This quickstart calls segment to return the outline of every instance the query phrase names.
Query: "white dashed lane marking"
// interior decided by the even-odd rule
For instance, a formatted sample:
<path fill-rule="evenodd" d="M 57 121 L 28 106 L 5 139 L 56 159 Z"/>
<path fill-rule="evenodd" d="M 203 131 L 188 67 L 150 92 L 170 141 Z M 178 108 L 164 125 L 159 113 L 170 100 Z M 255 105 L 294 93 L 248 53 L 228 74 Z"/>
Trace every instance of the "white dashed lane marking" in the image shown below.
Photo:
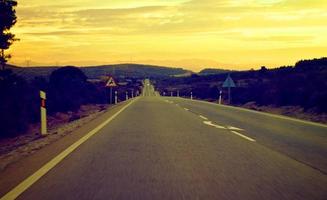
<path fill-rule="evenodd" d="M 201 115 L 199 115 L 199 117 L 205 120 L 207 120 L 209 119 Z"/>
<path fill-rule="evenodd" d="M 230 131 L 233 133 L 239 136 L 252 142 L 253 142 L 257 141 L 249 137 L 235 131 Z"/>
<path fill-rule="evenodd" d="M 215 127 L 216 128 L 223 129 L 227 129 L 225 127 L 215 124 L 214 124 L 210 121 L 203 121 L 204 124 Z"/>
<path fill-rule="evenodd" d="M 243 131 L 244 129 L 239 128 L 231 126 L 227 126 L 228 129 L 230 130 Z"/>

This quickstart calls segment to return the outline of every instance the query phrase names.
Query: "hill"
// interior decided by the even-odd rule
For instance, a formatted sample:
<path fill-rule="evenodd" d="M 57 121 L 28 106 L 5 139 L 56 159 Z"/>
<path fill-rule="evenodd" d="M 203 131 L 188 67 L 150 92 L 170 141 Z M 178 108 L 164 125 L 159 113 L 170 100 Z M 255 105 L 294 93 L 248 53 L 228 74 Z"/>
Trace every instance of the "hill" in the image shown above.
<path fill-rule="evenodd" d="M 200 75 L 208 75 L 219 74 L 231 72 L 231 70 L 221 69 L 209 68 L 207 68 L 202 70 L 197 74 Z"/>
<path fill-rule="evenodd" d="M 97 78 L 101 76 L 111 74 L 109 75 L 114 75 L 117 77 L 146 78 L 144 77 L 153 78 L 160 78 L 173 76 L 177 76 L 181 74 L 185 74 L 190 72 L 181 68 L 176 68 L 157 66 L 150 65 L 130 64 L 118 64 L 116 65 L 90 66 L 84 67 L 79 67 L 85 74 L 88 78 L 93 79 Z M 30 80 L 36 77 L 43 77 L 47 78 L 52 72 L 61 67 L 26 67 L 8 66 L 16 74 L 26 79 L 26 80 Z"/>
<path fill-rule="evenodd" d="M 229 73 L 238 87 L 232 89 L 232 105 L 238 105 L 253 104 L 257 106 L 270 106 L 279 108 L 285 106 L 296 106 L 300 108 L 305 112 L 321 114 L 323 113 L 327 114 L 327 58 L 309 60 L 302 60 L 298 62 L 293 66 L 284 66 L 273 69 L 268 69 L 263 66 L 260 70 L 238 71 L 229 72 Z M 163 95 L 163 93 L 170 94 L 171 91 L 176 94 L 178 90 L 181 96 L 190 97 L 191 90 L 195 98 L 212 101 L 216 101 L 220 90 L 223 90 L 223 100 L 227 103 L 227 89 L 222 87 L 223 83 L 227 76 L 227 73 L 221 73 L 221 74 L 199 75 L 194 74 L 190 77 L 164 79 L 157 82 L 156 86 Z"/>

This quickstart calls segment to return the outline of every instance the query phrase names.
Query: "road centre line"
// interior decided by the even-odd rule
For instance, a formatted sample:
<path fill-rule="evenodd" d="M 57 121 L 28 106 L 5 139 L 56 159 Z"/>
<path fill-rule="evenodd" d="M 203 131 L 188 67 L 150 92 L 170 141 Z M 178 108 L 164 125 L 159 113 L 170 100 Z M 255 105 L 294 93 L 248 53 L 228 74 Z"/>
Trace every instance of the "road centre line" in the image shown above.
<path fill-rule="evenodd" d="M 208 104 L 210 105 L 223 107 L 232 109 L 240 111 L 245 111 L 247 112 L 259 114 L 276 118 L 288 120 L 298 122 L 307 124 L 316 126 L 325 127 L 326 129 L 327 125 L 326 124 L 322 124 L 322 123 L 308 121 L 294 118 L 286 116 L 275 114 L 259 111 L 248 109 L 240 107 L 224 105 L 220 105 L 212 102 L 209 102 L 201 100 L 197 100 L 193 99 L 191 100 L 187 99 L 187 100 L 201 103 Z"/>
<path fill-rule="evenodd" d="M 202 115 L 197 115 L 204 120 L 206 120 L 202 122 L 207 125 L 215 127 L 215 128 L 224 129 L 228 130 L 234 134 L 235 134 L 243 138 L 252 142 L 256 142 L 256 140 L 242 134 L 237 132 L 238 131 L 243 131 L 245 130 L 237 127 L 231 126 L 226 126 L 226 127 L 215 124 L 210 121 L 208 121 L 208 118 Z M 184 110 L 189 111 L 189 109 L 188 108 L 184 108 Z M 177 104 L 176 104 L 177 106 L 179 105 Z M 196 114 L 195 112 L 194 114 Z"/>
<path fill-rule="evenodd" d="M 227 126 L 227 129 L 232 130 L 234 130 L 243 131 L 244 129 L 239 128 L 231 126 Z"/>
<path fill-rule="evenodd" d="M 94 129 L 81 138 L 66 149 L 63 151 L 58 155 L 43 166 L 33 174 L 31 175 L 6 194 L 2 197 L 1 196 L 0 200 L 8 200 L 15 199 L 36 182 L 43 176 L 58 164 L 66 157 L 79 147 L 82 144 L 94 135 L 114 119 L 122 112 L 134 102 L 139 98 L 137 98 L 130 102 L 113 115 Z"/>
<path fill-rule="evenodd" d="M 237 135 L 243 138 L 252 142 L 256 142 L 257 141 L 249 137 L 235 131 L 225 128 L 225 127 L 214 124 L 210 121 L 203 121 L 204 124 L 215 127 L 217 128 L 230 130 L 231 133 L 232 131 L 232 133 Z"/>
<path fill-rule="evenodd" d="M 239 136 L 252 142 L 253 142 L 257 141 L 253 139 L 242 134 L 235 131 L 230 131 L 233 133 Z"/>
<path fill-rule="evenodd" d="M 201 115 L 199 115 L 199 117 L 205 120 L 207 120 L 209 119 Z"/>
<path fill-rule="evenodd" d="M 215 127 L 216 128 L 223 129 L 227 129 L 225 127 L 214 124 L 210 121 L 203 121 L 204 124 Z"/>

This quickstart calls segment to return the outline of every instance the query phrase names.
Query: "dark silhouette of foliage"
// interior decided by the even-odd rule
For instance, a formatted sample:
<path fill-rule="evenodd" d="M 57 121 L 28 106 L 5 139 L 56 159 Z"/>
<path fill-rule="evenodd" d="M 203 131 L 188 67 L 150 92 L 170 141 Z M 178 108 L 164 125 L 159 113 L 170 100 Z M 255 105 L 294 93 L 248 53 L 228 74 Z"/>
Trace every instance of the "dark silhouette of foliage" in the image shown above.
<path fill-rule="evenodd" d="M 295 67 L 289 66 L 284 66 L 274 69 L 269 69 L 264 66 L 259 70 L 253 70 L 238 72 L 230 72 L 238 87 L 232 89 L 232 103 L 236 105 L 243 104 L 250 102 L 254 102 L 259 105 L 290 106 L 299 106 L 308 111 L 313 111 L 317 113 L 327 113 L 327 58 L 320 58 L 322 59 L 302 60 L 296 63 Z M 190 77 L 162 79 L 156 85 L 161 93 L 173 91 L 175 92 L 178 90 L 186 96 L 190 96 L 190 88 L 192 88 L 194 98 L 204 99 L 213 101 L 218 99 L 219 88 L 221 89 L 223 82 L 226 78 L 228 74 L 217 74 L 202 76 L 194 75 Z M 223 88 L 223 97 L 226 103 L 227 95 L 227 90 Z"/>
<path fill-rule="evenodd" d="M 49 88 L 49 112 L 55 112 L 59 111 L 63 112 L 68 111 L 74 111 L 78 109 L 82 104 L 87 102 L 86 100 L 88 95 L 89 87 L 87 82 L 87 78 L 83 72 L 79 69 L 75 67 L 67 66 L 69 67 L 64 67 L 57 70 L 53 71 L 50 77 Z"/>
<path fill-rule="evenodd" d="M 16 13 L 14 8 L 17 6 L 17 1 L 13 0 L 0 0 L 0 51 L 0 64 L 2 68 L 2 70 L 4 70 L 6 62 L 11 58 L 10 54 L 5 55 L 5 50 L 9 49 L 13 42 L 17 40 L 15 37 L 15 35 L 10 32 L 9 31 L 12 26 L 16 23 Z"/>
<path fill-rule="evenodd" d="M 30 78 L 26 80 L 8 69 L 0 70 L 0 138 L 5 137 L 11 137 L 16 135 L 25 133 L 29 125 L 40 121 L 40 102 L 39 91 L 42 90 L 47 93 L 47 105 L 48 115 L 53 115 L 57 112 L 75 111 L 79 109 L 82 104 L 108 104 L 108 88 L 105 88 L 105 82 L 93 82 L 88 80 L 87 77 L 80 68 L 67 66 L 53 70 L 52 74 L 48 77 L 38 77 Z M 127 91 L 130 97 L 133 90 L 135 95 L 137 90 L 140 94 L 142 84 L 140 80 L 135 78 L 116 78 L 116 83 L 127 81 L 128 84 L 114 88 L 113 91 L 118 90 L 118 100 L 121 101 L 125 100 L 125 92 Z M 77 119 L 77 115 L 73 115 L 71 120 Z"/>
<path fill-rule="evenodd" d="M 28 96 L 29 88 L 25 80 L 19 77 L 14 74 L 9 70 L 2 70 L 0 73 L 0 133 L 0 137 L 12 136 L 20 132 L 22 132 L 27 129 L 29 118 L 29 106 L 27 98 Z"/>

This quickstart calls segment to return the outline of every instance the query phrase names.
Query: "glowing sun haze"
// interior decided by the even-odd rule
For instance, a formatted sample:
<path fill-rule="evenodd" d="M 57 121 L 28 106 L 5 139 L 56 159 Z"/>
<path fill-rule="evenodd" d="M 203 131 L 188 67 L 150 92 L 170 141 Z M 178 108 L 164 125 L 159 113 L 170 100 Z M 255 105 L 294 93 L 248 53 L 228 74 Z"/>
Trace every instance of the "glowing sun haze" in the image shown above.
<path fill-rule="evenodd" d="M 262 64 L 271 67 L 294 64 L 296 60 L 327 56 L 327 0 L 321 0 L 154 0 L 55 0 L 25 0 L 18 2 L 17 12 L 18 22 L 12 31 L 22 40 L 13 45 L 10 51 L 13 55 L 11 63 L 23 66 L 29 61 L 30 65 L 91 65 L 121 63 L 139 63 L 182 67 L 197 71 L 205 67 L 239 69 L 259 68 Z"/>

